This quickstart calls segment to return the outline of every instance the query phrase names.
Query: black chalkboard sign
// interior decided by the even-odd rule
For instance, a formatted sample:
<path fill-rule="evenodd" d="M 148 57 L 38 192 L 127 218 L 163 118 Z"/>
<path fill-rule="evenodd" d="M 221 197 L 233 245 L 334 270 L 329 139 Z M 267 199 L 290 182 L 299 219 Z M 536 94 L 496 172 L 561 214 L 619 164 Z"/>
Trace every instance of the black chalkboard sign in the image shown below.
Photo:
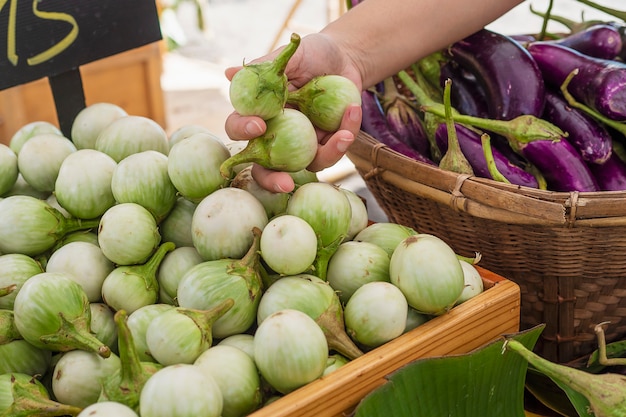
<path fill-rule="evenodd" d="M 161 34 L 155 0 L 0 0 L 0 90 L 19 85 L 45 77 L 49 78 L 61 125 L 67 124 L 84 103 L 79 67 L 84 64 L 160 40 Z"/>

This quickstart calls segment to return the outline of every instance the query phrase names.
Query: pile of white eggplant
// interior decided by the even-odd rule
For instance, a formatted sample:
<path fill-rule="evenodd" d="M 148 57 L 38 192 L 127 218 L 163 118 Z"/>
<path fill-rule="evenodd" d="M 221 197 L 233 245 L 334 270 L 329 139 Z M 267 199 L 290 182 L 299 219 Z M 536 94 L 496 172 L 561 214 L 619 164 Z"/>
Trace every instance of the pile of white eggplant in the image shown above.
<path fill-rule="evenodd" d="M 23 126 L 0 151 L 0 416 L 29 415 L 26 410 L 48 416 L 244 416 L 398 336 L 482 291 L 482 282 L 475 268 L 439 239 L 393 223 L 369 223 L 366 206 L 354 192 L 319 180 L 314 173 L 304 170 L 291 173 L 297 185 L 292 193 L 271 193 L 259 187 L 250 174 L 251 162 L 232 165 L 233 178 L 220 173 L 221 164 L 238 153 L 201 126 L 184 126 L 169 136 L 153 120 L 128 114 L 114 104 L 100 103 L 88 106 L 75 118 L 70 141 L 51 123 L 36 122 Z"/>

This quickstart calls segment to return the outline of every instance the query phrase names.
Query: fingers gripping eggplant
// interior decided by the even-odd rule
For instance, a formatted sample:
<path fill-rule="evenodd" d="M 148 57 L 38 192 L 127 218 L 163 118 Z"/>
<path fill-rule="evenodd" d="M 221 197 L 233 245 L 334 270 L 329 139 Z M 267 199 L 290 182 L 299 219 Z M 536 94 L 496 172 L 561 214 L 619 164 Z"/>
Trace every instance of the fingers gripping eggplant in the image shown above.
<path fill-rule="evenodd" d="M 490 31 L 486 29 L 482 29 L 477 32 L 451 45 L 447 51 L 449 57 L 474 75 L 486 94 L 490 117 L 502 120 L 509 120 L 521 115 L 531 115 L 539 117 L 543 113 L 544 101 L 544 84 L 541 72 L 527 50 L 519 43 L 510 37 Z"/>
<path fill-rule="evenodd" d="M 619 121 L 626 121 L 626 63 L 614 60 L 606 60 L 588 56 L 568 47 L 548 42 L 533 42 L 526 47 L 537 63 L 547 84 L 555 88 L 559 88 L 571 72 L 578 69 L 578 74 L 573 77 L 568 87 L 568 91 L 580 102 L 594 109 L 608 118 Z"/>
<path fill-rule="evenodd" d="M 546 104 L 544 114 L 544 118 L 558 126 L 568 134 L 567 140 L 571 142 L 580 153 L 582 157 L 585 161 L 597 164 L 603 163 L 610 157 L 612 148 L 611 142 L 612 138 L 610 134 L 604 126 L 583 112 L 575 108 L 570 107 L 567 102 L 558 92 L 548 89 L 546 92 Z"/>
<path fill-rule="evenodd" d="M 436 165 L 433 161 L 417 151 L 392 133 L 388 126 L 387 121 L 375 93 L 366 90 L 362 92 L 362 105 L 363 113 L 361 129 L 392 149 L 406 156 L 431 165 Z"/>
<path fill-rule="evenodd" d="M 481 143 L 481 135 L 476 131 L 468 128 L 460 124 L 456 124 L 457 138 L 462 151 L 465 156 L 471 165 L 476 175 L 485 178 L 491 178 Z M 538 188 L 538 181 L 533 175 L 514 164 L 505 156 L 495 148 L 492 148 L 492 154 L 499 172 L 511 183 L 513 184 L 535 188 Z M 446 125 L 441 123 L 436 130 L 435 137 L 443 155 L 446 152 L 448 135 Z"/>

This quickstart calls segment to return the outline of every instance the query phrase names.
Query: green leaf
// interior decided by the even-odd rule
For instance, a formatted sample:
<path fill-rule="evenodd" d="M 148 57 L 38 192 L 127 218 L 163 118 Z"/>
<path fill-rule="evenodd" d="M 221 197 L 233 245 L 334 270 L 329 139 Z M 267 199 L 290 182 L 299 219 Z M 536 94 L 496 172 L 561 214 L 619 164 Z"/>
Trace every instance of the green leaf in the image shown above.
<path fill-rule="evenodd" d="M 440 417 L 444 416 L 467 417 L 524 417 L 524 384 L 527 367 L 527 361 L 516 354 L 503 349 L 504 339 L 495 341 L 467 354 L 420 359 L 410 363 L 388 376 L 388 381 L 365 397 L 355 409 L 354 417 L 365 417 L 377 415 L 391 415 L 395 417 Z M 511 335 L 506 337 L 518 341 L 532 350 L 545 325 L 540 325 L 528 330 Z"/>

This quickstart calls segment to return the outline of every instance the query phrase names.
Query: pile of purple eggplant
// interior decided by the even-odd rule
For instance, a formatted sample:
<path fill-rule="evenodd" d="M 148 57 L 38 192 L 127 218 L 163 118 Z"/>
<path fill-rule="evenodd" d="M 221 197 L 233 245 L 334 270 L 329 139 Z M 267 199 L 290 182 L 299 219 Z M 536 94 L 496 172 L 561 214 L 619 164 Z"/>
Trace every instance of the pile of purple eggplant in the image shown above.
<path fill-rule="evenodd" d="M 389 78 L 374 89 L 363 92 L 363 117 L 362 130 L 398 152 L 423 163 L 438 165 L 452 146 L 447 126 L 454 127 L 455 142 L 476 176 L 501 180 L 517 185 L 556 191 L 609 191 L 626 190 L 626 157 L 623 151 L 626 140 L 626 22 L 593 22 L 556 37 L 522 36 L 507 36 L 483 29 L 416 63 L 406 70 Z M 449 104 L 453 109 L 452 124 L 444 118 L 439 106 L 444 106 L 444 85 L 449 85 Z M 557 135 L 531 135 L 526 129 L 536 128 L 549 130 Z M 485 148 L 484 134 L 490 135 L 489 153 Z M 493 166 L 501 176 L 494 175 Z"/>

